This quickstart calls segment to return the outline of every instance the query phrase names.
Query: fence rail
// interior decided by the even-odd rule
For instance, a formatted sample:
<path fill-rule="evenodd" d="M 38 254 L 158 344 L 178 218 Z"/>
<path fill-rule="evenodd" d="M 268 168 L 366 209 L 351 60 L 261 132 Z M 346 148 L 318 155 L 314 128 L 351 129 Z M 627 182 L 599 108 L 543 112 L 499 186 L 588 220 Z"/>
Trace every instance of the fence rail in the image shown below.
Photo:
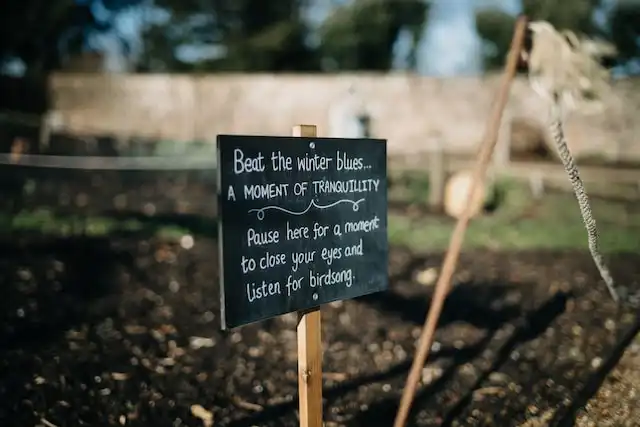
<path fill-rule="evenodd" d="M 216 156 L 131 156 L 127 157 L 105 156 L 74 156 L 0 153 L 0 165 L 8 165 L 45 168 L 104 170 L 215 170 L 217 166 Z M 535 175 L 541 175 L 548 181 L 566 180 L 566 173 L 559 163 L 536 161 L 511 161 L 491 169 L 494 174 L 513 178 L 528 179 Z M 627 168 L 585 165 L 580 167 L 581 176 L 584 181 L 621 184 L 640 184 L 640 168 Z M 424 157 L 412 155 L 413 156 L 389 156 L 389 165 L 399 170 L 428 171 Z M 473 159 L 466 160 L 444 154 L 442 171 L 447 174 L 472 168 Z"/>
<path fill-rule="evenodd" d="M 9 153 L 1 153 L 0 158 L 0 165 L 8 165 L 43 168 L 97 170 L 154 170 L 215 170 L 217 163 L 215 156 L 209 157 L 200 156 L 196 157 L 143 156 L 129 157 L 95 156 L 71 156 L 49 155 L 23 154 L 18 155 Z"/>
<path fill-rule="evenodd" d="M 548 161 L 536 161 L 512 160 L 507 163 L 491 169 L 494 174 L 514 178 L 528 178 L 533 174 L 541 174 L 548 180 L 566 180 L 566 173 L 561 164 Z M 618 183 L 640 183 L 640 168 L 612 166 L 579 165 L 581 177 L 584 181 L 592 181 Z M 426 171 L 424 157 L 414 155 L 408 156 L 390 156 L 389 163 L 391 167 L 413 171 Z M 457 155 L 445 155 L 444 162 L 444 168 L 447 173 L 471 169 L 474 163 L 474 159 L 462 159 Z"/>

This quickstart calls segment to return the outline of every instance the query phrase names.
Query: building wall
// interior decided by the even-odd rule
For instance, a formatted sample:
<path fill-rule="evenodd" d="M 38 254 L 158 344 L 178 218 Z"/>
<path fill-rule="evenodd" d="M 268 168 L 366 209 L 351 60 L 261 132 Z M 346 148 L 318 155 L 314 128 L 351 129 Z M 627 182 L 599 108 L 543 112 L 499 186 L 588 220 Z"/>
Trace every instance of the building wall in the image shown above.
<path fill-rule="evenodd" d="M 500 75 L 441 79 L 402 74 L 280 75 L 257 74 L 227 75 L 170 75 L 78 74 L 60 73 L 52 76 L 49 85 L 52 107 L 67 130 L 80 133 L 101 133 L 175 140 L 212 140 L 220 133 L 287 135 L 294 124 L 316 124 L 320 135 L 328 135 L 330 110 L 344 101 L 348 88 L 353 85 L 370 115 L 373 136 L 388 139 L 389 153 L 410 153 L 428 150 L 434 138 L 440 138 L 447 150 L 465 152 L 475 149 L 482 137 L 500 81 Z M 640 159 L 640 120 L 636 119 L 640 106 L 640 79 L 616 81 L 604 114 L 590 117 L 570 116 L 566 127 L 571 148 L 579 155 L 597 155 L 611 158 Z M 503 130 L 509 128 L 510 123 L 523 121 L 544 129 L 547 111 L 544 105 L 529 88 L 525 79 L 520 77 L 515 80 L 504 120 Z"/>

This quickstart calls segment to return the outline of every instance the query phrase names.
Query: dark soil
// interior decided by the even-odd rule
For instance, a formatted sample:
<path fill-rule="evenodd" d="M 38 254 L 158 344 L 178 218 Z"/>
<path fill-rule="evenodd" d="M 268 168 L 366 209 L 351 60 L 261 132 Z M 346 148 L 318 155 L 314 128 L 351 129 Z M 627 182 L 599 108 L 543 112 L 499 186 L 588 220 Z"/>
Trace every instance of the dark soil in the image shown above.
<path fill-rule="evenodd" d="M 212 414 L 215 426 L 297 426 L 297 365 L 295 315 L 288 315 L 225 332 L 220 330 L 214 191 L 210 177 L 195 174 L 105 173 L 2 168 L 4 209 L 53 205 L 58 210 L 84 213 L 114 211 L 120 215 L 151 213 L 150 221 L 163 215 L 182 222 L 195 233 L 195 246 L 188 250 L 153 237 L 151 232 L 95 238 L 83 237 L 55 238 L 17 233 L 0 239 L 0 427 L 49 426 L 204 426 L 203 414 Z M 585 405 L 638 329 L 637 310 L 613 305 L 588 253 L 552 252 L 502 253 L 479 251 L 463 254 L 414 406 L 410 424 L 424 426 L 518 426 L 528 419 L 545 415 L 556 425 L 572 425 L 580 407 Z M 441 266 L 442 254 L 418 255 L 396 246 L 390 252 L 390 291 L 323 307 L 324 379 L 324 417 L 327 426 L 391 426 L 433 290 L 418 279 L 418 273 Z M 640 254 L 620 254 L 610 260 L 618 282 L 634 291 L 640 288 Z M 37 180 L 37 192 L 25 195 L 21 185 L 28 179 Z M 114 202 L 114 197 L 126 192 L 126 207 Z M 210 412 L 193 411 L 196 404 Z"/>
<path fill-rule="evenodd" d="M 213 413 L 216 426 L 297 426 L 297 375 L 295 317 L 289 315 L 226 332 L 220 331 L 215 241 L 201 238 L 190 251 L 168 243 L 134 237 L 51 239 L 15 236 L 2 242 L 0 272 L 4 295 L 0 303 L 0 426 L 77 425 L 201 426 L 203 422 L 191 414 L 191 405 L 200 405 Z M 558 408 L 557 417 L 570 420 L 577 407 L 584 404 L 637 325 L 636 312 L 613 307 L 587 254 L 557 253 L 531 253 L 513 254 L 478 252 L 464 255 L 442 318 L 433 355 L 425 370 L 413 417 L 416 425 L 515 426 L 534 413 Z M 369 426 L 391 424 L 433 288 L 416 282 L 416 272 L 440 265 L 441 255 L 420 258 L 401 248 L 393 248 L 390 259 L 391 291 L 323 307 L 325 421 L 330 425 Z M 638 255 L 617 256 L 612 267 L 621 281 L 635 286 L 640 279 Z"/>

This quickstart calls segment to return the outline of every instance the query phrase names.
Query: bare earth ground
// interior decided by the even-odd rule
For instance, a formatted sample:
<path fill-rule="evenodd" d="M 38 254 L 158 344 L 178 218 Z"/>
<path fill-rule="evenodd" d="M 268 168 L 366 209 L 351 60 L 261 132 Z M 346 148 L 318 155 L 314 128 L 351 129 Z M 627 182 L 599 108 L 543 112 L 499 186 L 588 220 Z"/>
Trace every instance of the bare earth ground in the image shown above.
<path fill-rule="evenodd" d="M 190 178 L 163 176 L 140 181 L 140 174 L 60 173 L 56 179 L 39 171 L 37 189 L 17 196 L 21 206 L 60 204 L 71 213 L 115 209 L 114 214 L 132 216 L 132 211 L 145 210 L 153 215 L 136 217 L 137 226 L 108 232 L 109 224 L 88 219 L 84 224 L 92 235 L 79 237 L 49 215 L 28 217 L 29 224 L 11 228 L 0 241 L 0 426 L 23 427 L 38 426 L 297 426 L 297 394 L 295 317 L 288 315 L 225 332 L 220 331 L 215 222 L 211 215 L 211 188 L 187 184 Z M 412 426 L 479 426 L 614 425 L 640 426 L 634 414 L 638 356 L 633 343 L 639 323 L 637 308 L 615 306 L 610 299 L 586 250 L 503 248 L 496 244 L 496 249 L 466 249 L 462 257 L 414 407 Z M 323 307 L 325 421 L 328 426 L 391 426 L 442 259 L 442 250 L 420 252 L 415 248 L 446 236 L 449 221 L 418 214 L 421 219 L 397 225 L 396 236 L 413 235 L 412 245 L 393 244 L 390 257 L 390 291 Z M 617 280 L 631 291 L 640 289 L 640 253 L 628 250 L 609 257 Z M 522 241 L 548 219 L 542 207 L 536 223 L 520 216 L 511 218 L 508 229 L 515 241 Z M 154 228 L 159 220 L 178 222 L 196 241 L 190 250 L 180 245 L 174 235 L 161 237 Z M 494 239 L 506 230 L 490 217 L 479 221 Z M 470 229 L 470 241 L 487 242 L 487 236 L 478 229 Z M 128 206 L 116 210 L 116 195 L 126 191 Z M 32 230 L 36 226 L 68 236 L 57 237 Z M 637 241 L 637 230 L 627 229 L 632 245 Z M 6 178 L 23 179 L 13 171 Z M 550 233 L 563 233 L 562 226 Z"/>
<path fill-rule="evenodd" d="M 43 425 L 70 426 L 86 425 L 199 426 L 204 422 L 193 415 L 192 405 L 202 405 L 220 426 L 296 426 L 296 345 L 294 317 L 286 316 L 228 332 L 219 332 L 216 272 L 216 245 L 202 237 L 190 251 L 160 242 L 148 244 L 133 238 L 78 238 L 60 240 L 15 238 L 2 242 L 1 278 L 5 292 L 0 309 L 0 379 L 0 425 L 21 426 Z M 550 411 L 555 420 L 571 420 L 588 397 L 589 383 L 598 381 L 638 326 L 635 310 L 616 310 L 599 283 L 587 256 L 573 253 L 494 253 L 485 251 L 465 254 L 438 333 L 434 356 L 424 370 L 423 383 L 416 405 L 415 426 L 516 426 Z M 395 247 L 391 256 L 392 291 L 329 306 L 323 310 L 325 417 L 328 425 L 390 425 L 432 289 L 417 282 L 416 274 L 439 265 L 442 256 L 415 257 L 407 250 Z M 640 280 L 637 255 L 616 258 L 616 271 L 630 284 Z"/>
<path fill-rule="evenodd" d="M 638 425 L 640 418 L 640 335 L 638 335 L 633 343 L 625 352 L 619 363 L 609 374 L 596 394 L 588 403 L 578 418 L 576 427 L 629 427 Z"/>

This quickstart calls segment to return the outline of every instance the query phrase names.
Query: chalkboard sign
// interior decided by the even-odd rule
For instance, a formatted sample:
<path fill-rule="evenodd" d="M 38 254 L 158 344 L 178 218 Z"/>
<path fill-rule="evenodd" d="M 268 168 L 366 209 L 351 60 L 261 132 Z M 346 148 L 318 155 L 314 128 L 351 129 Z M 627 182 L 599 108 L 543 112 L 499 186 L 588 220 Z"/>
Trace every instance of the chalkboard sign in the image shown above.
<path fill-rule="evenodd" d="M 352 298 L 388 289 L 388 275 L 386 140 L 373 139 L 352 139 L 219 135 L 217 139 L 220 255 L 222 329 L 231 328 L 286 313 L 311 308 L 333 301 Z"/>

